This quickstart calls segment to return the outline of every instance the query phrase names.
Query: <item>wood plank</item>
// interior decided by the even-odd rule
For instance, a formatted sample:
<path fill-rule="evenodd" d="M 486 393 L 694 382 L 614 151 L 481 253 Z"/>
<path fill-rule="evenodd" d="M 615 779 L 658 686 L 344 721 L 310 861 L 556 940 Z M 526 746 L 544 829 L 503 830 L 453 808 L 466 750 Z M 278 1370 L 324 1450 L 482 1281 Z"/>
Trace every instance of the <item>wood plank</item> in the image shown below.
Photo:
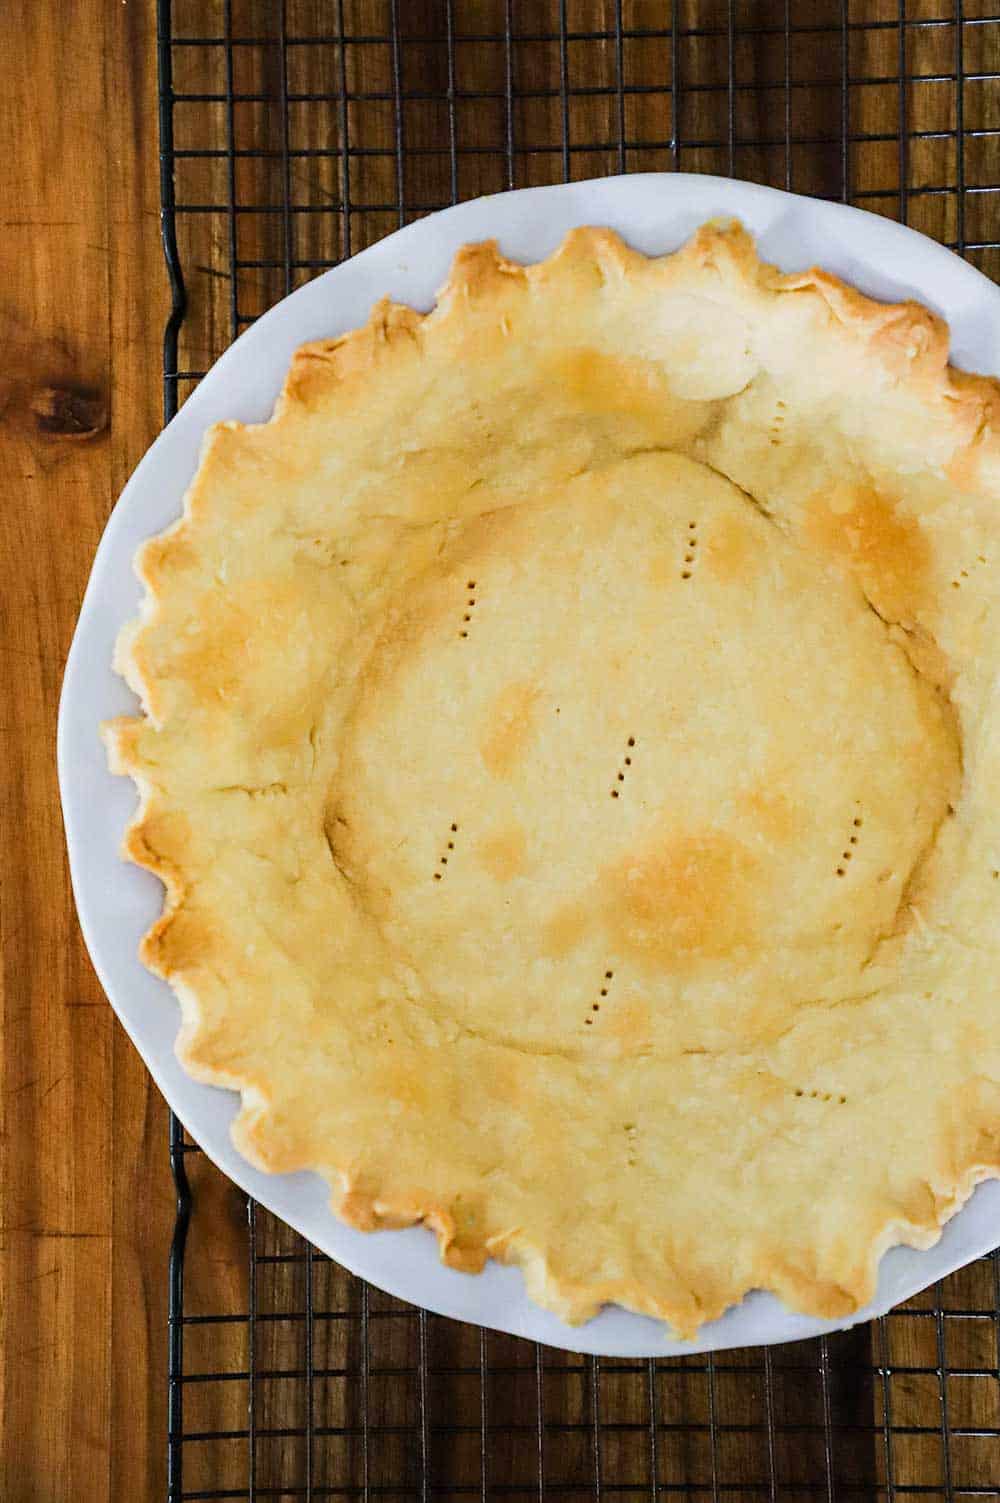
<path fill-rule="evenodd" d="M 1 664 L 4 689 L 0 772 L 5 828 L 16 836 L 3 842 L 3 1218 L 0 1244 L 1 1496 L 13 1500 L 153 1496 L 163 1488 L 164 1259 L 171 1206 L 165 1167 L 165 1110 L 102 996 L 79 937 L 68 881 L 52 749 L 62 668 L 96 543 L 118 488 L 158 427 L 158 369 L 164 286 L 157 242 L 153 31 L 150 8 L 77 0 L 55 8 L 14 0 L 0 13 L 0 53 L 8 62 L 0 127 L 0 156 L 7 170 L 0 251 L 0 322 L 6 358 L 0 393 L 0 454 L 7 483 L 0 523 Z"/>
<path fill-rule="evenodd" d="M 105 176 L 93 163 L 103 154 L 98 125 L 104 109 L 102 27 L 59 27 L 52 11 L 17 3 L 3 12 L 3 53 L 50 58 L 50 86 L 30 71 L 11 70 L 0 148 L 13 171 L 0 246 L 6 346 L 12 353 L 2 427 L 5 467 L 12 487 L 2 514 L 5 709 L 4 806 L 16 820 L 17 844 L 4 841 L 4 1194 L 0 1349 L 4 1368 L 4 1495 L 25 1499 L 106 1492 L 106 1458 L 99 1455 L 108 1427 L 108 1292 L 110 1281 L 110 1160 L 111 1022 L 88 973 L 73 928 L 52 755 L 59 679 L 85 565 L 100 532 L 100 498 L 108 488 L 107 277 L 103 244 L 107 213 Z M 60 108 L 56 83 L 74 74 L 78 114 Z M 70 305 L 68 267 L 77 285 Z M 59 531 L 52 534 L 58 496 Z"/>

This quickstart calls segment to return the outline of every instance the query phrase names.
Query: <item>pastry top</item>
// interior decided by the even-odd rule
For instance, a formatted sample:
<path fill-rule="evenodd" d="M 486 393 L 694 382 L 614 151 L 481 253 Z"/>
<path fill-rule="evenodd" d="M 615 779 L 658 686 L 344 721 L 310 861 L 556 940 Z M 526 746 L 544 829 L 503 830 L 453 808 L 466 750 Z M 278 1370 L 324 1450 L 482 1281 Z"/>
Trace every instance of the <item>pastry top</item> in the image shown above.
<path fill-rule="evenodd" d="M 917 304 L 879 305 L 818 270 L 787 277 L 759 261 L 748 234 L 728 223 L 706 226 L 676 255 L 646 259 L 607 230 L 576 230 L 547 262 L 521 268 L 488 244 L 464 248 L 431 315 L 383 302 L 360 331 L 299 350 L 270 423 L 213 427 L 179 522 L 139 552 L 145 608 L 119 641 L 118 660 L 144 710 L 107 728 L 113 767 L 134 777 L 142 799 L 124 848 L 166 883 L 165 911 L 143 942 L 143 958 L 181 997 L 180 1059 L 195 1077 L 241 1090 L 236 1144 L 263 1169 L 321 1171 L 341 1217 L 361 1228 L 427 1222 L 452 1265 L 475 1271 L 491 1256 L 521 1263 L 533 1299 L 575 1321 L 611 1300 L 660 1317 L 685 1336 L 757 1286 L 819 1316 L 847 1315 L 871 1297 L 879 1254 L 896 1241 L 926 1247 L 980 1179 L 1000 1172 L 1000 728 L 996 701 L 1000 462 L 998 386 L 947 367 L 947 328 Z"/>

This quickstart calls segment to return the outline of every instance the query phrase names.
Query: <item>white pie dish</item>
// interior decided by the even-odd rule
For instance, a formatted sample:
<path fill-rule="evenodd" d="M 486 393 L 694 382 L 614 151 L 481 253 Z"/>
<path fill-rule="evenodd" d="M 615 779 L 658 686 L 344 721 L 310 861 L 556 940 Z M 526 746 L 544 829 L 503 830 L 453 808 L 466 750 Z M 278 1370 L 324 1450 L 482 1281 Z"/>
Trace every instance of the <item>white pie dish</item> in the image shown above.
<path fill-rule="evenodd" d="M 791 271 L 815 262 L 880 299 L 914 298 L 938 311 L 952 326 L 952 360 L 968 369 L 995 371 L 1000 363 L 1000 291 L 956 257 L 910 230 L 856 210 L 715 178 L 657 175 L 603 180 L 498 196 L 451 209 L 403 230 L 299 291 L 257 322 L 217 364 L 137 469 L 113 514 L 98 553 L 67 667 L 59 726 L 59 769 L 73 880 L 83 930 L 101 982 L 164 1094 L 196 1139 L 231 1178 L 338 1261 L 391 1292 L 434 1310 L 563 1347 L 609 1355 L 663 1355 L 795 1339 L 841 1325 L 792 1315 L 773 1296 L 754 1294 L 690 1343 L 672 1343 L 656 1322 L 612 1308 L 584 1327 L 570 1328 L 526 1300 L 519 1272 L 493 1264 L 475 1279 L 441 1266 L 433 1237 L 420 1229 L 364 1235 L 341 1224 L 328 1209 L 325 1185 L 312 1175 L 265 1176 L 252 1169 L 231 1146 L 228 1133 L 236 1096 L 193 1082 L 183 1073 L 172 1052 L 179 1014 L 168 988 L 145 971 L 136 956 L 139 937 L 160 912 L 160 884 L 119 859 L 119 839 L 135 803 L 132 787 L 108 774 L 97 732 L 100 720 L 134 709 L 130 694 L 109 668 L 114 637 L 137 608 L 140 593 L 130 565 L 137 544 L 175 519 L 207 425 L 223 417 L 255 422 L 267 417 L 295 346 L 309 339 L 341 333 L 363 322 L 371 303 L 383 293 L 420 308 L 429 307 L 456 248 L 470 240 L 497 237 L 505 254 L 527 262 L 545 257 L 574 224 L 608 224 L 646 254 L 675 249 L 699 223 L 719 215 L 738 216 L 756 236 L 762 256 Z M 983 1185 L 930 1251 L 895 1250 L 883 1259 L 876 1302 L 855 1319 L 870 1317 L 989 1249 L 997 1239 L 1000 1185 Z"/>

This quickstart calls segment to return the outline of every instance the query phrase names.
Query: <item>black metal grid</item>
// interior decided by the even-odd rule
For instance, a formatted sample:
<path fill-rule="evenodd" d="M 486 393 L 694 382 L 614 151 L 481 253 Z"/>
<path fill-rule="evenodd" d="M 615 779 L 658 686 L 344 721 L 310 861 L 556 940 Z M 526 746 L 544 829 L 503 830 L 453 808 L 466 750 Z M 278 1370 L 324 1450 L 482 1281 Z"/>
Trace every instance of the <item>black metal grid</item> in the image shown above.
<path fill-rule="evenodd" d="M 413 217 L 480 192 L 628 170 L 712 170 L 864 205 L 924 229 L 1000 280 L 1000 7 L 987 0 L 158 0 L 163 233 L 173 298 L 164 340 L 164 408 L 167 419 L 231 338 L 281 295 Z M 867 1328 L 793 1346 L 651 1362 L 584 1358 L 429 1316 L 353 1279 L 225 1182 L 172 1121 L 170 1155 L 179 1200 L 170 1265 L 169 1500 L 351 1497 L 569 1499 L 690 1497 L 767 1499 L 1000 1498 L 1000 1261 L 985 1258 Z"/>

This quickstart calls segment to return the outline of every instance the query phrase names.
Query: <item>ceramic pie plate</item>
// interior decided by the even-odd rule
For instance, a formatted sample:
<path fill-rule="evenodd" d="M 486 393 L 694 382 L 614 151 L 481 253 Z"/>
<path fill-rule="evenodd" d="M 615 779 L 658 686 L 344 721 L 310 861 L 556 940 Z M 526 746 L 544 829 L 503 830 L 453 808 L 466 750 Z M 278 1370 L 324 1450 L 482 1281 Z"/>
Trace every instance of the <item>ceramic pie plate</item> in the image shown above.
<path fill-rule="evenodd" d="M 441 1264 L 434 1235 L 424 1228 L 363 1234 L 339 1222 L 328 1207 L 328 1187 L 315 1174 L 264 1175 L 244 1160 L 230 1142 L 229 1128 L 237 1108 L 236 1094 L 197 1083 L 183 1072 L 173 1052 L 180 1011 L 168 986 L 147 972 L 138 959 L 139 939 L 160 913 L 163 891 L 155 878 L 120 859 L 120 838 L 136 804 L 133 785 L 109 773 L 97 728 L 109 717 L 135 712 L 135 701 L 111 668 L 113 644 L 121 626 L 136 614 L 141 593 L 131 565 L 138 544 L 176 519 L 208 425 L 225 418 L 257 423 L 268 417 L 296 346 L 309 340 L 339 335 L 363 323 L 373 302 L 384 295 L 427 311 L 457 249 L 467 242 L 496 237 L 505 256 L 527 263 L 545 258 L 575 225 L 608 225 L 640 251 L 653 256 L 677 249 L 702 222 L 717 216 L 738 217 L 757 239 L 759 255 L 787 271 L 819 265 L 879 300 L 916 299 L 942 316 L 952 328 L 951 362 L 968 371 L 1000 370 L 1000 290 L 959 258 L 914 231 L 858 210 L 720 178 L 682 175 L 635 175 L 503 194 L 458 206 L 410 225 L 299 290 L 257 321 L 217 363 L 138 466 L 112 514 L 97 554 L 68 660 L 59 713 L 58 764 L 72 878 L 84 938 L 108 997 L 171 1107 L 212 1160 L 237 1184 L 338 1262 L 390 1293 L 437 1312 L 560 1347 L 609 1356 L 670 1355 L 788 1341 L 840 1328 L 844 1323 L 793 1314 L 774 1296 L 756 1291 L 688 1342 L 672 1341 L 661 1323 L 611 1306 L 586 1325 L 573 1328 L 528 1301 L 519 1269 L 490 1263 L 481 1275 L 468 1276 Z M 991 1249 L 1000 1237 L 1000 1182 L 982 1184 L 931 1250 L 893 1249 L 882 1259 L 875 1301 L 847 1323 L 867 1320 Z"/>

